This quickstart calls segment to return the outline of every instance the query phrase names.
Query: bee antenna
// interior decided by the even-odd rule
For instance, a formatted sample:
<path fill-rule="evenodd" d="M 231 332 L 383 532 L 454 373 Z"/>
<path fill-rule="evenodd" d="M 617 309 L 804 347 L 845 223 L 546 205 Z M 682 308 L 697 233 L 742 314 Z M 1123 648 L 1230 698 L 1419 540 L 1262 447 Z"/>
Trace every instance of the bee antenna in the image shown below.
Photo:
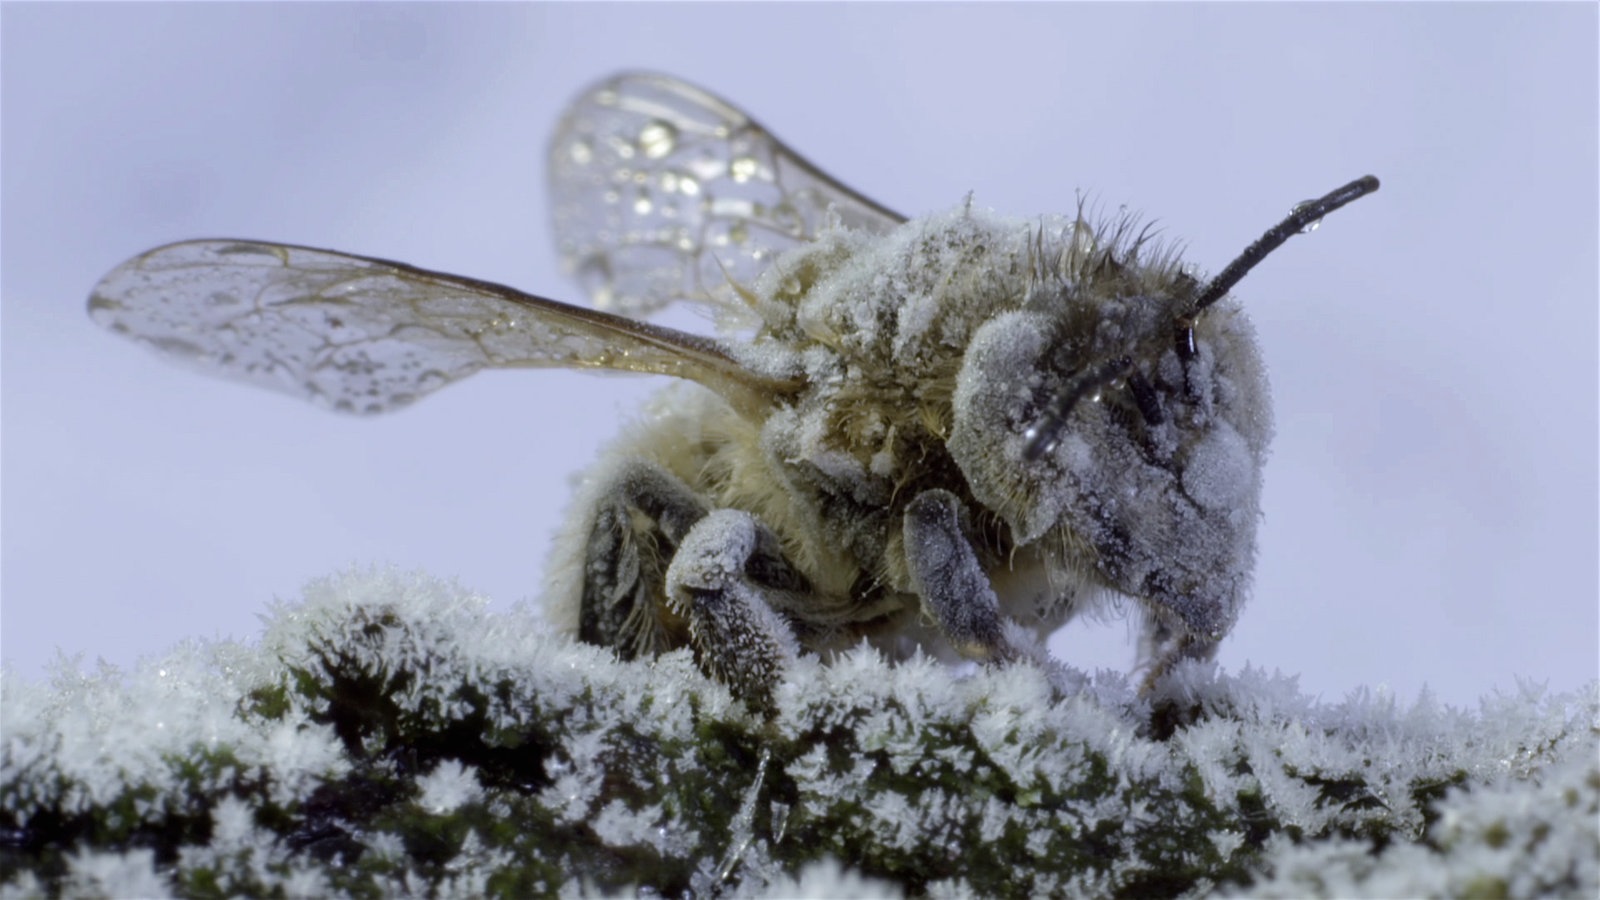
<path fill-rule="evenodd" d="M 1351 182 L 1319 198 L 1298 204 L 1285 219 L 1270 229 L 1246 249 L 1214 278 L 1199 293 L 1187 317 L 1191 320 L 1203 310 L 1219 300 L 1261 261 L 1293 236 L 1313 228 L 1326 215 L 1361 197 L 1379 190 L 1380 182 L 1376 177 L 1368 175 Z"/>
<path fill-rule="evenodd" d="M 1133 369 L 1133 362 L 1127 355 L 1108 361 L 1084 373 L 1072 381 L 1066 389 L 1056 394 L 1041 415 L 1024 433 L 1025 444 L 1023 450 L 1024 459 L 1031 462 L 1048 452 L 1056 445 L 1065 422 L 1078 402 L 1097 388 L 1126 375 Z"/>

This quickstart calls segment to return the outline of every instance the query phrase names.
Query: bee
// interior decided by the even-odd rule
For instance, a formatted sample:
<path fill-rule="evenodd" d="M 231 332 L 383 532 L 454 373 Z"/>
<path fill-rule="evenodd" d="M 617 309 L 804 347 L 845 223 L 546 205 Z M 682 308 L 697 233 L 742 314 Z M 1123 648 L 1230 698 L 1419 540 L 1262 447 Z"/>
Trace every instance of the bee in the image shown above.
<path fill-rule="evenodd" d="M 1181 659 L 1210 659 L 1233 625 L 1250 587 L 1263 467 L 1273 424 L 1267 382 L 1253 327 L 1228 290 L 1281 243 L 1379 185 L 1370 175 L 1297 207 L 1213 278 L 1204 279 L 1128 217 L 1005 217 L 965 204 L 910 220 L 841 185 L 728 102 L 670 76 L 623 73 L 583 92 L 560 119 L 549 149 L 548 173 L 559 252 L 595 304 L 573 306 L 486 281 L 333 251 L 248 240 L 195 240 L 152 249 L 115 268 L 94 289 L 88 308 L 96 322 L 174 358 L 356 415 L 393 410 L 483 368 L 559 366 L 669 375 L 681 380 L 651 405 L 586 476 L 552 557 L 548 618 L 568 633 L 632 660 L 688 645 L 700 667 L 754 707 L 769 709 L 786 668 L 802 652 L 825 654 L 867 640 L 897 659 L 915 651 L 999 663 L 1032 655 L 1032 640 L 1108 599 L 1129 598 L 1143 619 L 1147 686 Z M 642 318 L 675 301 L 709 307 L 723 327 L 717 339 L 649 323 Z"/>

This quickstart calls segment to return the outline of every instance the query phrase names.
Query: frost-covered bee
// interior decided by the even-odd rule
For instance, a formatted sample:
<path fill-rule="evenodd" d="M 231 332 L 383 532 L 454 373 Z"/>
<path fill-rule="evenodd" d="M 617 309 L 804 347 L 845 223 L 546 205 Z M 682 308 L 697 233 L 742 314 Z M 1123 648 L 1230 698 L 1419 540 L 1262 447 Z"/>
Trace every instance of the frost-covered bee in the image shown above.
<path fill-rule="evenodd" d="M 1153 679 L 1180 658 L 1208 658 L 1231 628 L 1248 589 L 1272 410 L 1252 326 L 1226 294 L 1262 257 L 1324 215 L 1379 186 L 1370 176 L 1300 206 L 1213 279 L 1203 280 L 1126 219 L 1005 218 L 967 204 L 909 221 L 832 180 L 726 101 L 670 77 L 626 73 L 583 93 L 561 119 L 550 148 L 549 175 L 560 252 L 599 308 L 575 307 L 478 280 L 324 250 L 253 241 L 207 240 L 166 245 L 129 260 L 102 279 L 88 305 L 97 322 L 170 355 L 354 414 L 391 410 L 484 367 L 567 366 L 674 375 L 691 383 L 670 389 L 589 473 L 553 560 L 550 618 L 579 638 L 635 658 L 689 645 L 703 668 L 757 707 L 767 705 L 789 659 L 869 640 L 898 657 L 916 648 L 997 662 L 1023 655 L 1027 626 L 1046 633 L 1106 596 L 1132 597 L 1146 620 L 1144 655 Z M 717 340 L 634 319 L 676 300 L 711 307 L 730 336 Z"/>

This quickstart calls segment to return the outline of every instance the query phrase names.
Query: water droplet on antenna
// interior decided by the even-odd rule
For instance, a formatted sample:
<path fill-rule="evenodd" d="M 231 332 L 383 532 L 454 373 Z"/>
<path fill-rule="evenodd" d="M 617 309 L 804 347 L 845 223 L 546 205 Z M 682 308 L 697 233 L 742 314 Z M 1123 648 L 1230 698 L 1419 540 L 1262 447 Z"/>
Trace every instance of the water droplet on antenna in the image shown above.
<path fill-rule="evenodd" d="M 1301 227 L 1298 233 L 1303 234 L 1308 234 L 1316 231 L 1320 226 L 1323 218 L 1319 217 Z M 1314 199 L 1301 202 L 1292 207 L 1291 213 L 1298 213 L 1318 202 Z"/>

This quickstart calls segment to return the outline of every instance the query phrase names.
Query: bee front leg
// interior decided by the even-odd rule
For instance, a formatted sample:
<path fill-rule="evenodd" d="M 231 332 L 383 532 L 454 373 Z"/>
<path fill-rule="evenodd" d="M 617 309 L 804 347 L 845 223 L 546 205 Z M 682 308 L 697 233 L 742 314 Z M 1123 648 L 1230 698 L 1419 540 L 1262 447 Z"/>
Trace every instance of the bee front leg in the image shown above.
<path fill-rule="evenodd" d="M 773 692 L 784 671 L 801 651 L 791 622 L 772 605 L 809 593 L 810 585 L 782 556 L 776 536 L 752 515 L 739 510 L 723 509 L 714 511 L 696 523 L 679 547 L 666 574 L 666 590 L 671 611 L 688 620 L 691 647 L 701 668 L 754 708 L 770 712 L 773 708 Z"/>
<path fill-rule="evenodd" d="M 1140 690 L 1143 695 L 1151 695 L 1159 683 L 1164 680 L 1176 665 L 1186 660 L 1209 661 L 1216 653 L 1221 641 L 1194 634 L 1158 617 L 1153 617 L 1147 626 L 1141 644 L 1141 660 L 1148 668 Z"/>
<path fill-rule="evenodd" d="M 919 494 L 906 508 L 903 520 L 905 553 L 913 587 L 952 645 L 966 657 L 982 661 L 1009 662 L 1018 655 L 1004 635 L 995 592 L 961 524 L 963 510 L 959 499 L 949 491 L 934 489 Z"/>

